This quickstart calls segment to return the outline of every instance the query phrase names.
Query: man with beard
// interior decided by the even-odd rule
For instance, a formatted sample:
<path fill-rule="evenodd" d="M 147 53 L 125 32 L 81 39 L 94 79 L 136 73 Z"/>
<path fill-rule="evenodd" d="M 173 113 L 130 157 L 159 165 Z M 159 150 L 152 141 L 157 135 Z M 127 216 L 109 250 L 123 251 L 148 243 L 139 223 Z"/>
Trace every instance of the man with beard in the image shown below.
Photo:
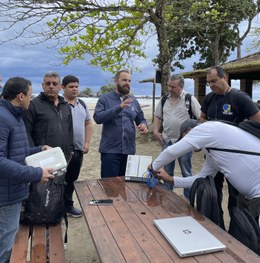
<path fill-rule="evenodd" d="M 102 131 L 102 136 L 100 144 L 99 151 L 101 154 L 101 178 L 116 176 L 124 176 L 127 162 L 127 156 L 135 154 L 136 149 L 135 140 L 135 123 L 137 128 L 141 134 L 145 134 L 148 132 L 147 123 L 139 103 L 134 96 L 130 95 L 131 76 L 129 70 L 121 70 L 114 76 L 115 84 L 115 88 L 112 92 L 104 94 L 100 97 L 96 105 L 93 118 L 97 124 L 103 124 Z"/>

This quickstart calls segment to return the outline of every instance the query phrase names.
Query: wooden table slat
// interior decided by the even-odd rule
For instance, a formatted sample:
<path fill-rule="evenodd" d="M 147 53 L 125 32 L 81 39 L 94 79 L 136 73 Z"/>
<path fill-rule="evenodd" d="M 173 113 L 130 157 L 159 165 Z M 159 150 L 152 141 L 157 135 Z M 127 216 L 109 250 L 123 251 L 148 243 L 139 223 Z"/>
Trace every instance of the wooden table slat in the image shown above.
<path fill-rule="evenodd" d="M 29 233 L 29 229 L 27 226 L 21 225 L 20 225 L 19 229 L 16 235 L 16 238 L 14 247 L 12 251 L 11 260 L 10 258 L 10 263 L 17 263 L 17 259 L 19 263 L 26 263 L 27 261 L 27 252 Z M 27 239 L 27 243 L 23 241 Z"/>
<path fill-rule="evenodd" d="M 239 249 L 241 243 L 228 234 L 223 230 L 214 224 L 209 220 L 202 215 L 196 210 L 190 206 L 186 199 L 177 195 L 173 195 L 170 191 L 165 190 L 163 187 L 158 186 L 149 192 L 158 191 L 163 195 L 161 202 L 160 208 L 164 207 L 167 211 L 164 215 L 160 214 L 160 218 L 162 218 L 188 215 L 192 216 L 201 224 L 205 227 L 211 232 L 222 242 L 229 247 L 230 254 L 228 255 L 224 252 L 218 252 L 213 254 L 221 261 L 223 260 L 223 254 L 225 258 L 229 257 L 230 258 L 228 262 L 232 262 L 233 259 L 235 262 L 239 261 L 243 262 L 243 261 L 247 262 L 247 260 L 251 260 L 251 253 L 256 254 L 250 250 L 243 246 L 244 250 Z M 127 184 L 131 189 L 136 188 L 141 188 L 145 189 L 142 191 L 150 191 L 144 186 L 129 182 Z M 170 200 L 170 202 L 173 202 L 173 206 L 176 208 L 174 214 L 172 209 L 169 209 L 169 204 L 167 204 L 167 200 Z M 252 262 L 258 262 L 259 258 L 255 258 Z M 178 209 L 175 207 L 182 207 L 182 209 Z M 166 216 L 168 212 L 171 216 Z M 237 251 L 235 253 L 231 251 Z M 147 207 L 152 207 L 148 205 Z M 136 207 L 134 210 L 136 211 Z"/>
<path fill-rule="evenodd" d="M 53 226 L 49 226 L 49 252 L 50 262 L 60 263 L 64 263 L 65 261 L 64 245 L 63 240 L 62 233 L 62 229 L 60 224 Z"/>
<path fill-rule="evenodd" d="M 227 233 L 190 206 L 187 200 L 160 186 L 156 186 L 152 191 L 143 183 L 124 182 L 124 177 L 113 177 L 104 179 L 79 181 L 75 183 L 75 188 L 88 226 L 101 261 L 102 262 L 190 262 L 225 262 L 229 263 L 236 262 L 260 262 L 260 257 L 246 247 Z M 184 258 L 180 258 L 174 250 L 153 224 L 153 220 L 157 218 L 162 218 L 182 216 L 192 216 L 222 242 L 227 246 L 226 250 L 222 252 L 211 253 L 204 255 Z M 112 199 L 114 204 L 107 206 L 89 206 L 89 200 L 94 199 Z"/>
<path fill-rule="evenodd" d="M 35 225 L 33 231 L 31 239 L 32 244 L 31 245 L 31 263 L 46 263 L 47 258 L 46 247 L 46 231 L 44 227 L 38 226 Z"/>
<path fill-rule="evenodd" d="M 92 237 L 100 258 L 104 262 L 112 262 L 117 263 L 126 262 L 111 233 L 98 207 L 96 206 L 89 206 L 89 201 L 95 197 L 91 193 L 86 183 L 75 182 L 76 191 L 78 198 L 83 201 L 80 202 L 82 210 Z M 90 184 L 95 184 L 93 181 L 89 181 Z M 100 185 L 96 184 L 97 185 L 100 187 Z"/>
<path fill-rule="evenodd" d="M 160 262 L 171 262 L 171 260 L 167 254 L 160 247 L 156 246 L 156 243 L 153 237 L 147 230 L 145 226 L 137 217 L 132 211 L 131 208 L 127 209 L 127 206 L 119 204 L 122 202 L 125 202 L 121 195 L 118 195 L 114 201 L 114 208 L 110 207 L 105 207 L 100 206 L 99 208 L 104 218 L 107 218 L 106 222 L 109 228 L 113 234 L 113 236 L 120 248 L 127 262 L 150 262 L 151 258 L 156 259 L 152 254 L 157 253 L 158 259 L 160 256 Z M 110 192 L 113 187 L 109 184 L 103 184 L 102 186 L 106 192 Z M 90 190 L 95 193 L 99 195 L 99 191 L 104 191 L 100 188 L 94 188 L 90 186 Z M 116 185 L 120 190 L 120 183 L 123 184 L 119 180 Z M 142 243 L 142 247 L 138 246 L 141 241 Z M 132 253 L 133 250 L 136 253 Z"/>

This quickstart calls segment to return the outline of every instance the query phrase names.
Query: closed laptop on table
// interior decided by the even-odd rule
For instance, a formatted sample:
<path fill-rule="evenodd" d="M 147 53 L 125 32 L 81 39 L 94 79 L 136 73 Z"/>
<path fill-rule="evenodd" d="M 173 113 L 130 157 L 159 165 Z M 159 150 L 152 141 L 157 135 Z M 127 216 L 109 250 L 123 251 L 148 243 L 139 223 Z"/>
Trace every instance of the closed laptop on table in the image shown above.
<path fill-rule="evenodd" d="M 170 218 L 162 219 L 158 219 L 154 220 L 155 225 L 175 250 L 180 257 L 184 257 L 197 255 L 215 252 L 224 250 L 227 247 L 223 244 L 205 228 L 193 218 L 190 216 L 185 216 L 183 217 Z"/>

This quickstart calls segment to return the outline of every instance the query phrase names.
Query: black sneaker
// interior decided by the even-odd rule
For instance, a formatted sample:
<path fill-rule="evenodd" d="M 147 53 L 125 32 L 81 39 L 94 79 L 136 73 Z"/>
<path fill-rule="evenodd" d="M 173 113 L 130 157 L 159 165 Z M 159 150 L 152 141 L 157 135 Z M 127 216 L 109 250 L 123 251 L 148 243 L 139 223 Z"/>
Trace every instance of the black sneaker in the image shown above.
<path fill-rule="evenodd" d="M 82 212 L 81 210 L 74 207 L 70 207 L 66 209 L 67 215 L 71 216 L 75 218 L 81 217 L 82 216 Z"/>

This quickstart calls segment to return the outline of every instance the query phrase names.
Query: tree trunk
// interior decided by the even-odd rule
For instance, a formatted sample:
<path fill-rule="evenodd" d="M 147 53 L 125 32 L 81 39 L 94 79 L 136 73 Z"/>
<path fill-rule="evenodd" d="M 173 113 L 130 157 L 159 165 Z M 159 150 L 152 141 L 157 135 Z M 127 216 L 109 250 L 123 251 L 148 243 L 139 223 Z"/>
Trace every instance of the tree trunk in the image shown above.
<path fill-rule="evenodd" d="M 164 13 L 165 9 L 165 0 L 160 0 L 162 1 L 156 1 L 156 8 L 155 15 L 156 19 L 153 21 L 156 28 L 159 46 L 158 65 L 161 72 L 161 95 L 163 95 L 167 93 L 167 82 L 169 78 L 170 72 L 171 58 L 168 43 L 168 39 L 166 27 L 165 17 Z"/>

